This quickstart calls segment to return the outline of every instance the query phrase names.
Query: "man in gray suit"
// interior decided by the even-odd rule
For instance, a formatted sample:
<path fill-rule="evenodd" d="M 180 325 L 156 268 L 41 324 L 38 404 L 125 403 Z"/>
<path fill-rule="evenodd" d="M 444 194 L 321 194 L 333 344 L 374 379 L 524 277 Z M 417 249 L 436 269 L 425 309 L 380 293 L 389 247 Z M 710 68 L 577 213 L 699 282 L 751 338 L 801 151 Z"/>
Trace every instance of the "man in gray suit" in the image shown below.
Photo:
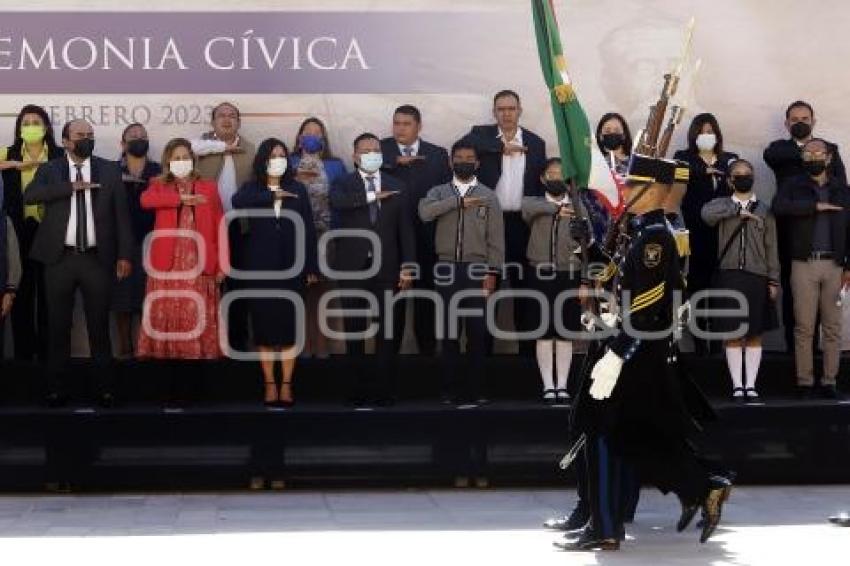
<path fill-rule="evenodd" d="M 47 302 L 50 306 L 48 322 L 49 335 L 48 354 L 48 405 L 61 406 L 65 400 L 60 377 L 70 357 L 70 334 L 75 293 L 78 288 L 82 293 L 91 353 L 97 372 L 98 402 L 106 408 L 114 404 L 111 369 L 112 358 L 108 320 L 110 292 L 114 272 L 120 280 L 129 276 L 132 241 L 128 206 L 120 169 L 116 163 L 92 156 L 94 145 L 93 127 L 86 120 L 75 120 L 64 125 L 61 138 L 67 155 L 41 165 L 25 195 L 26 204 L 44 204 L 45 216 L 35 236 L 30 255 L 32 259 L 45 264 Z"/>

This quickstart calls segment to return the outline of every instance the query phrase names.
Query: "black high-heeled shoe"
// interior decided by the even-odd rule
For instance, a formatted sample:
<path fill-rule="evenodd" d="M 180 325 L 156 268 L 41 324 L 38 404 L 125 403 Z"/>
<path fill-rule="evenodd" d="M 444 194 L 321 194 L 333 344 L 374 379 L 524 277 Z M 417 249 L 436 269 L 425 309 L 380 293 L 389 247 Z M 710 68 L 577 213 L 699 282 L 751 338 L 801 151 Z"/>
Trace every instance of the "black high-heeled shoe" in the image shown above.
<path fill-rule="evenodd" d="M 542 399 L 545 404 L 550 405 L 554 405 L 557 401 L 556 389 L 544 389 Z"/>
<path fill-rule="evenodd" d="M 290 408 L 295 404 L 294 399 L 284 400 L 286 399 L 278 398 L 278 407 Z M 292 393 L 291 389 L 292 381 L 282 381 L 279 396 L 284 391 L 284 387 L 289 386 L 290 388 L 290 394 Z"/>

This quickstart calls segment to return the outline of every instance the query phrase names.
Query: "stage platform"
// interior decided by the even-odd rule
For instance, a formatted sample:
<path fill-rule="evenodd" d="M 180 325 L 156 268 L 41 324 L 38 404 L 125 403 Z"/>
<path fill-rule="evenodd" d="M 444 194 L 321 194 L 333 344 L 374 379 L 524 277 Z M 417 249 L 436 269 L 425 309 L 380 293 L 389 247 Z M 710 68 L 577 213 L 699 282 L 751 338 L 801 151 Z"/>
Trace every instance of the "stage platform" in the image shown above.
<path fill-rule="evenodd" d="M 259 369 L 252 364 L 225 362 L 206 365 L 194 402 L 182 408 L 165 408 L 162 403 L 168 382 L 163 367 L 155 363 L 119 363 L 120 407 L 103 410 L 87 401 L 89 390 L 85 364 L 74 367 L 69 406 L 51 410 L 40 404 L 44 386 L 37 367 L 6 364 L 0 380 L 0 489 L 7 491 L 39 491 L 47 488 L 80 491 L 166 489 L 245 489 L 253 476 L 282 481 L 286 487 L 329 486 L 464 486 L 559 485 L 572 479 L 558 470 L 556 463 L 567 447 L 568 407 L 547 407 L 539 401 L 539 380 L 534 362 L 513 356 L 488 359 L 489 405 L 456 407 L 439 403 L 440 367 L 437 359 L 405 355 L 397 360 L 398 402 L 392 407 L 354 408 L 344 402 L 353 363 L 344 357 L 299 362 L 295 391 L 297 406 L 286 410 L 262 407 Z M 725 400 L 728 381 L 721 357 L 686 357 L 685 363 L 701 386 L 712 398 L 722 420 L 707 431 L 702 446 L 709 457 L 722 454 L 727 465 L 738 472 L 741 483 L 847 483 L 850 475 L 850 401 L 794 400 L 791 360 L 780 354 L 765 357 L 760 384 L 763 402 L 744 405 Z"/>

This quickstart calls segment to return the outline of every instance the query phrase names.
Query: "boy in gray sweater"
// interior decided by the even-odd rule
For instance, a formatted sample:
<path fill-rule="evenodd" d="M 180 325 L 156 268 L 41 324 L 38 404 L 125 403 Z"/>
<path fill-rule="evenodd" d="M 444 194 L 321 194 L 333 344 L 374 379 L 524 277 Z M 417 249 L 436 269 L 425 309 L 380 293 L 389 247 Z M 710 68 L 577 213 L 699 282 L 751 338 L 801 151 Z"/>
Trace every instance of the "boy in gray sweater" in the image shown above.
<path fill-rule="evenodd" d="M 443 374 L 443 400 L 459 403 L 475 402 L 484 403 L 484 363 L 487 344 L 486 311 L 486 299 L 494 291 L 504 263 L 504 233 L 502 213 L 495 192 L 479 183 L 475 175 L 480 163 L 476 146 L 467 140 L 460 140 L 452 146 L 451 155 L 454 177 L 450 183 L 433 187 L 419 203 L 418 210 L 423 222 L 435 222 L 435 248 L 438 258 L 434 274 L 435 286 L 443 301 L 443 328 L 437 334 L 441 338 L 445 370 Z M 459 384 L 461 320 L 466 330 L 466 352 L 472 364 L 471 371 L 461 374 L 468 378 Z M 480 309 L 480 315 L 460 317 L 459 309 Z"/>

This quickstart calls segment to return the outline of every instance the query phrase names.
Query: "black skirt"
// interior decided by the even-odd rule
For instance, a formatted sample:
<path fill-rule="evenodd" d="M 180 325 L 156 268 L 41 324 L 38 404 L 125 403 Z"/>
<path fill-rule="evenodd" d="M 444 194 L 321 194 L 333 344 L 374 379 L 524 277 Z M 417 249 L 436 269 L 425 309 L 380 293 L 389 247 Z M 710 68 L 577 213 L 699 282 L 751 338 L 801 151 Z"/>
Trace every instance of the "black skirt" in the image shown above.
<path fill-rule="evenodd" d="M 253 334 L 254 343 L 259 346 L 279 348 L 295 346 L 296 340 L 296 306 L 290 298 L 269 298 L 251 298 L 247 300 Z M 252 290 L 279 291 L 293 291 L 297 293 L 303 305 L 303 296 L 304 288 L 300 285 L 286 286 L 277 281 L 251 281 L 249 285 Z"/>
<path fill-rule="evenodd" d="M 555 312 L 555 306 L 558 295 L 567 290 L 577 290 L 580 286 L 581 280 L 579 272 L 556 271 L 551 277 L 532 266 L 531 273 L 532 280 L 530 288 L 539 291 L 545 296 L 548 307 L 549 315 L 547 319 L 543 320 L 543 313 L 537 301 L 527 301 L 532 311 L 529 316 L 530 320 L 530 328 L 538 328 L 545 325 L 544 339 L 563 338 L 557 331 L 555 320 L 559 318 L 562 322 L 563 328 L 571 332 L 582 332 L 581 319 L 581 303 L 577 297 L 568 299 L 562 303 L 564 307 Z"/>
<path fill-rule="evenodd" d="M 778 327 L 778 319 L 775 301 L 770 299 L 768 291 L 768 278 L 741 270 L 719 270 L 714 278 L 712 288 L 718 290 L 732 290 L 740 292 L 746 299 L 746 314 L 739 316 L 713 316 L 711 326 L 712 332 L 735 333 L 743 324 L 747 324 L 748 328 L 742 337 L 738 331 L 736 338 L 747 337 L 757 337 L 768 331 Z M 711 301 L 711 308 L 716 309 L 736 309 L 741 306 L 735 298 L 715 296 Z"/>

